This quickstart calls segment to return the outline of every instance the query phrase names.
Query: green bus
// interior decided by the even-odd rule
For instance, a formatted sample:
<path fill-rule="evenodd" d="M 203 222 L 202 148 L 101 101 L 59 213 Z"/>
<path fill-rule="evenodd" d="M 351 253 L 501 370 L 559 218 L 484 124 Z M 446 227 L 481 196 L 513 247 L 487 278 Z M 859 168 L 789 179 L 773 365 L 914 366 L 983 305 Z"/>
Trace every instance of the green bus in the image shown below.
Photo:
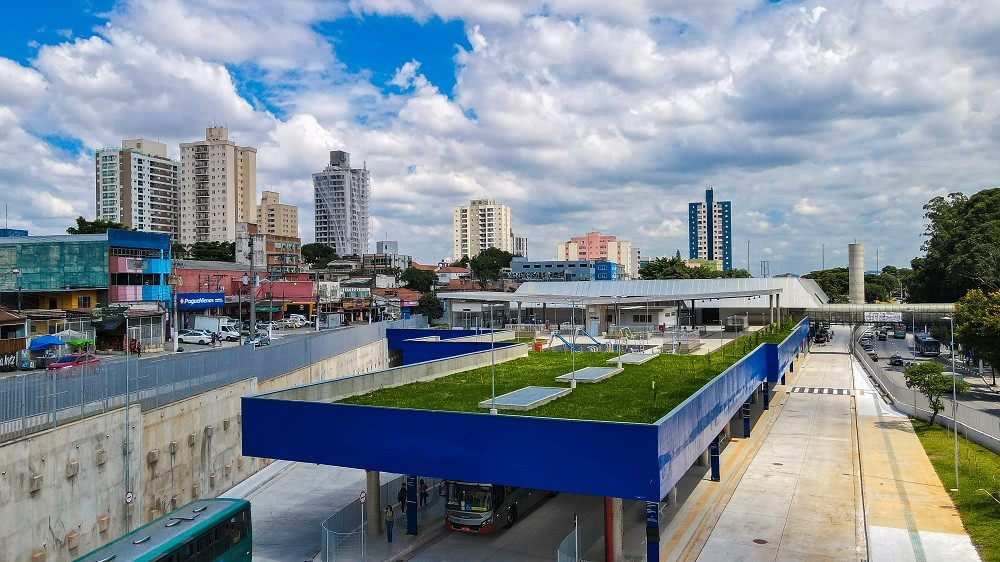
<path fill-rule="evenodd" d="M 247 500 L 218 498 L 195 500 L 75 560 L 74 562 L 129 562 L 134 561 L 167 562 L 250 562 L 252 557 L 252 537 L 250 504 Z"/>
<path fill-rule="evenodd" d="M 905 325 L 901 324 L 897 324 L 894 328 L 894 333 L 893 335 L 894 339 L 905 339 L 907 332 Z"/>

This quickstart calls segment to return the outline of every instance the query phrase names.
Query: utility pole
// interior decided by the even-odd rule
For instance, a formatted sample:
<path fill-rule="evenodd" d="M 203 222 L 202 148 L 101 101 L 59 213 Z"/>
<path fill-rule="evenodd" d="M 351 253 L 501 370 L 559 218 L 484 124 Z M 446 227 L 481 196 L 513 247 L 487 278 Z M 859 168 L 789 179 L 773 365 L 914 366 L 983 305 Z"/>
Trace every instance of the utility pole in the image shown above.
<path fill-rule="evenodd" d="M 825 243 L 821 244 L 821 248 L 822 260 L 821 270 L 825 270 Z"/>
<path fill-rule="evenodd" d="M 250 235 L 248 239 L 249 243 L 249 275 L 248 284 L 249 296 L 250 318 L 249 336 L 252 338 L 256 337 L 256 326 L 255 293 L 256 285 L 254 267 L 254 236 Z"/>
<path fill-rule="evenodd" d="M 751 269 L 752 269 L 751 263 L 750 244 L 750 240 L 748 240 L 747 243 L 747 271 L 752 273 Z"/>

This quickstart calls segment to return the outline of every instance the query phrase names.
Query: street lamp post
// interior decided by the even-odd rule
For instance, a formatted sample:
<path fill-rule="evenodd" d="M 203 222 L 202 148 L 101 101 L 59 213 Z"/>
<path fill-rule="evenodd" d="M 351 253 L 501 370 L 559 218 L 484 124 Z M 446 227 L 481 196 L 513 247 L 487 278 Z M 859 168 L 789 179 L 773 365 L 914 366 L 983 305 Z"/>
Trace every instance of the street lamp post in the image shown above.
<path fill-rule="evenodd" d="M 957 374 L 955 370 L 954 343 L 954 322 L 953 317 L 943 317 L 949 321 L 950 325 L 950 344 L 951 366 L 951 376 L 953 383 L 953 392 L 952 415 L 954 434 L 954 458 L 955 480 L 955 490 L 959 490 L 959 451 L 958 438 L 957 415 Z"/>

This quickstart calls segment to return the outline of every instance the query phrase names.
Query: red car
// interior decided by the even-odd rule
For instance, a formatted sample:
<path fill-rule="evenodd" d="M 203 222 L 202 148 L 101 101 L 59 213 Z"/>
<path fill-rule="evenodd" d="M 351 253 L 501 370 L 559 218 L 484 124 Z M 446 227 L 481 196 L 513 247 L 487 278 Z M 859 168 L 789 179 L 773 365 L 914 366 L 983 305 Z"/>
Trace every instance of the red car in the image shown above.
<path fill-rule="evenodd" d="M 100 359 L 93 355 L 89 354 L 73 354 L 60 357 L 57 361 L 52 363 L 47 366 L 47 369 L 51 370 L 56 369 L 62 369 L 85 365 L 95 365 L 100 363 Z"/>

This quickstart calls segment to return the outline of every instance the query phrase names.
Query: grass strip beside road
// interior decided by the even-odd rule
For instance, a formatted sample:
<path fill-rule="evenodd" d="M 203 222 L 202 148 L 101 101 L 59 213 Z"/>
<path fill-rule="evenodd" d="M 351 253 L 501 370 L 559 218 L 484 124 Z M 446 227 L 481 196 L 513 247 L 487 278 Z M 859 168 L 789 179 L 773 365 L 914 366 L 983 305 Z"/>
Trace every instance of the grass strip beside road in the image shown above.
<path fill-rule="evenodd" d="M 598 383 L 579 383 L 572 393 L 540 407 L 524 412 L 504 411 L 505 414 L 562 418 L 644 423 L 653 423 L 690 396 L 761 343 L 780 343 L 790 332 L 795 323 L 790 323 L 770 333 L 756 332 L 732 341 L 710 355 L 693 356 L 664 354 L 642 365 L 624 365 L 624 372 Z M 486 367 L 454 374 L 431 381 L 413 383 L 344 399 L 341 403 L 391 407 L 448 411 L 483 412 L 478 406 L 479 402 L 491 398 L 491 369 Z M 496 365 L 496 396 L 528 386 L 568 387 L 570 383 L 557 383 L 554 378 L 571 371 L 571 358 L 569 352 L 533 351 L 526 357 Z M 605 362 L 616 354 L 600 352 L 575 353 L 576 369 L 591 366 L 610 366 Z M 656 384 L 655 398 L 652 389 L 654 380 Z"/>
<path fill-rule="evenodd" d="M 992 498 L 1000 499 L 1000 455 L 959 436 L 959 473 L 960 491 L 951 491 L 954 485 L 954 437 L 950 430 L 936 425 L 928 426 L 924 421 L 912 420 L 914 429 L 945 488 L 949 493 L 960 515 L 963 524 L 977 550 L 984 561 L 1000 561 L 1000 504 Z"/>

